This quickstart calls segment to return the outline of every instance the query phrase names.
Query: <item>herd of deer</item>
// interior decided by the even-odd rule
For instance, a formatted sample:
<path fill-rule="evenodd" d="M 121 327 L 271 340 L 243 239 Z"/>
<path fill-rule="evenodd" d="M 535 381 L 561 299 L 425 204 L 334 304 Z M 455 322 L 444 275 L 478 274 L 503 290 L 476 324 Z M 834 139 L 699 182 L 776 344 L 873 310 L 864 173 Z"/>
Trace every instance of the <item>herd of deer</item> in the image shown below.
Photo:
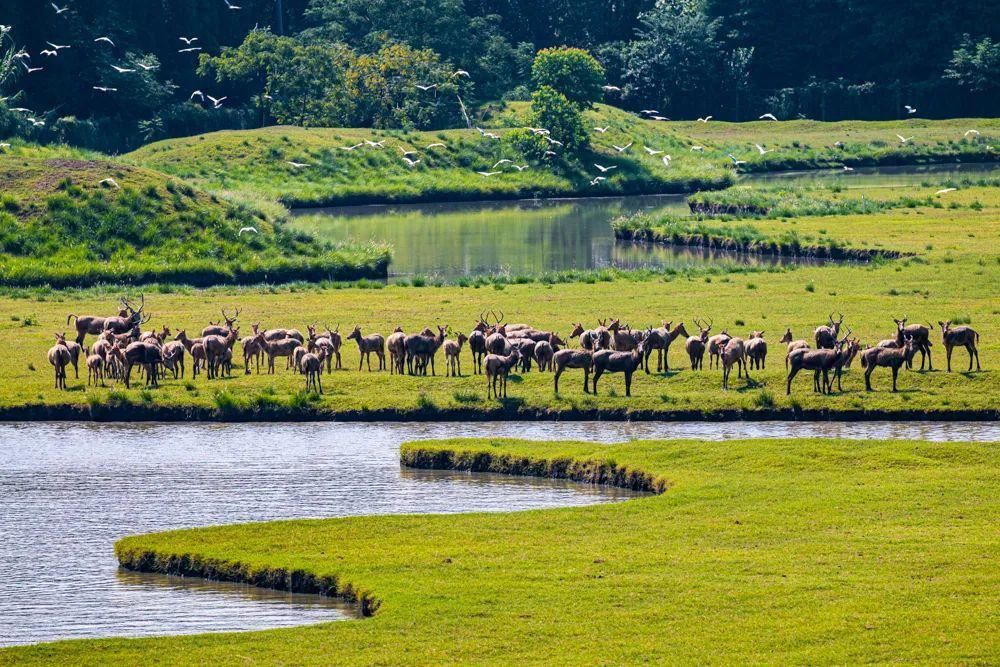
<path fill-rule="evenodd" d="M 266 356 L 266 373 L 275 373 L 275 358 L 285 358 L 285 367 L 305 375 L 306 389 L 323 393 L 321 372 L 341 368 L 341 347 L 347 339 L 358 343 L 360 372 L 365 365 L 372 372 L 371 354 L 377 357 L 377 370 L 388 369 L 391 374 L 434 375 L 436 352 L 443 347 L 447 375 L 461 376 L 460 354 L 467 343 L 471 353 L 474 374 L 485 374 L 488 398 L 507 397 L 507 377 L 512 371 L 529 372 L 534 361 L 539 371 L 554 372 L 554 392 L 558 393 L 559 377 L 568 369 L 583 370 L 583 392 L 597 394 L 598 380 L 606 373 L 623 373 L 626 397 L 631 395 L 632 376 L 639 368 L 650 374 L 650 357 L 657 352 L 656 372 L 669 372 L 669 346 L 682 335 L 692 371 L 702 369 L 706 351 L 710 366 L 722 369 L 722 388 L 728 390 L 733 368 L 750 383 L 750 369 L 764 369 L 768 350 L 763 331 L 752 331 L 746 339 L 733 336 L 725 330 L 711 336 L 713 321 L 694 320 L 698 335 L 690 335 L 683 322 L 662 321 L 662 328 L 632 329 L 618 319 L 598 320 L 598 326 L 589 330 L 576 323 L 568 338 L 579 340 L 579 348 L 570 347 L 558 334 L 525 324 L 505 324 L 503 313 L 481 313 L 471 332 L 450 338 L 451 327 L 442 326 L 407 335 L 399 326 L 386 338 L 376 332 L 364 335 L 358 325 L 344 338 L 336 328 L 308 326 L 306 336 L 296 329 L 260 329 L 260 322 L 251 325 L 252 335 L 239 338 L 239 308 L 231 315 L 222 309 L 222 320 L 208 324 L 197 338 L 189 338 L 183 328 L 173 335 L 166 325 L 159 331 L 141 331 L 150 318 L 142 294 L 138 306 L 121 297 L 119 314 L 111 317 L 68 315 L 67 324 L 75 319 L 76 339 L 68 340 L 64 332 L 58 335 L 47 356 L 55 370 L 55 388 L 66 389 L 67 366 L 72 365 L 78 379 L 80 356 L 85 357 L 89 384 L 115 378 L 130 387 L 132 369 L 138 366 L 148 386 L 158 386 L 158 378 L 170 372 L 175 379 L 185 374 L 185 355 L 191 356 L 194 376 L 203 370 L 208 378 L 232 374 L 235 342 L 241 343 L 245 373 L 259 372 Z M 900 367 L 910 367 L 916 352 L 921 353 L 921 369 L 933 370 L 931 356 L 931 325 L 907 324 L 907 318 L 895 319 L 896 331 L 892 337 L 866 348 L 843 327 L 844 316 L 829 321 L 814 331 L 815 349 L 787 329 L 779 342 L 786 344 L 787 394 L 799 371 L 814 371 L 813 391 L 830 394 L 835 380 L 840 392 L 842 373 L 860 353 L 867 391 L 872 391 L 870 376 L 877 367 L 886 367 L 892 370 L 894 393 Z M 980 369 L 977 345 L 980 335 L 968 326 L 952 326 L 950 321 L 940 321 L 940 328 L 950 373 L 952 350 L 964 346 L 969 354 L 969 370 Z M 97 335 L 97 341 L 88 348 L 83 347 L 86 335 Z"/>

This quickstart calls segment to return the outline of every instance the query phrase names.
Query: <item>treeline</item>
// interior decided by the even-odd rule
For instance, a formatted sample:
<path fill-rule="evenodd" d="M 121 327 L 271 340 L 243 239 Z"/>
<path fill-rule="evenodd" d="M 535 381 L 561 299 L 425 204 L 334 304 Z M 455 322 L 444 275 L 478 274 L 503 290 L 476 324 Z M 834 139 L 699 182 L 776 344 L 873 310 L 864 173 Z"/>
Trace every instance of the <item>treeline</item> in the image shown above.
<path fill-rule="evenodd" d="M 429 129 L 462 125 L 489 101 L 528 98 L 534 89 L 530 70 L 537 50 L 563 44 L 587 49 L 603 66 L 609 89 L 604 100 L 629 109 L 653 108 L 674 119 L 711 115 L 718 119 L 745 120 L 769 111 L 780 118 L 899 118 L 914 106 L 921 117 L 995 115 L 1000 80 L 1000 3 L 983 0 L 933 4 L 926 0 L 660 0 L 199 0 L 161 0 L 137 3 L 73 0 L 52 4 L 35 0 L 6 0 L 0 20 L 0 135 L 66 142 L 108 150 L 126 150 L 146 141 L 228 127 L 250 127 L 278 122 L 311 125 L 348 125 Z M 9 108 L 30 108 L 33 121 Z"/>

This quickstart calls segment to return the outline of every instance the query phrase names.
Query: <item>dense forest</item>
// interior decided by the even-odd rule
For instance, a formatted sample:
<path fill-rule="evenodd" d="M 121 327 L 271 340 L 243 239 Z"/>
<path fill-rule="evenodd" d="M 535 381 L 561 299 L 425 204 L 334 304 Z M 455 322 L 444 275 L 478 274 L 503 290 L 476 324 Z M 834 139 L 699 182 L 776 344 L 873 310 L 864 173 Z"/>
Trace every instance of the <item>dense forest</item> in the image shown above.
<path fill-rule="evenodd" d="M 780 119 L 804 117 L 826 120 L 996 115 L 1000 88 L 1000 2 L 983 0 L 943 3 L 920 0 L 338 0 L 148 0 L 141 2 L 82 0 L 4 0 L 0 22 L 0 135 L 70 143 L 111 151 L 127 150 L 146 141 L 225 128 L 244 128 L 277 123 L 317 126 L 361 126 L 430 129 L 465 125 L 497 101 L 528 99 L 538 84 L 533 68 L 536 52 L 549 46 L 572 46 L 587 50 L 602 67 L 603 100 L 630 110 L 655 109 L 664 117 L 745 120 L 770 112 Z"/>

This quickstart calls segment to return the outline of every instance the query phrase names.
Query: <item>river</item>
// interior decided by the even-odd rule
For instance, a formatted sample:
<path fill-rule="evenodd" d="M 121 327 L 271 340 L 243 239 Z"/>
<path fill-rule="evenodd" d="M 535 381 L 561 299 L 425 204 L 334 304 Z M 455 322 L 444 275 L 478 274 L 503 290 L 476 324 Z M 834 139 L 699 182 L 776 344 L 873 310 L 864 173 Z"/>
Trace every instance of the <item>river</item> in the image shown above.
<path fill-rule="evenodd" d="M 70 638 L 174 634 L 259 629 L 352 618 L 352 610 L 334 600 L 182 578 L 122 572 L 117 566 L 112 543 L 123 535 L 186 527 L 276 519 L 398 513 L 441 513 L 475 511 L 505 511 L 619 501 L 637 495 L 624 490 L 558 481 L 463 473 L 400 469 L 398 447 L 405 440 L 460 436 L 506 436 L 548 439 L 568 438 L 609 442 L 646 438 L 842 437 L 855 439 L 886 438 L 1000 441 L 1000 423 L 790 423 L 786 422 L 732 423 L 504 423 L 264 424 L 86 424 L 58 423 L 0 424 L 0 559 L 5 569 L 0 594 L 0 646 Z"/>

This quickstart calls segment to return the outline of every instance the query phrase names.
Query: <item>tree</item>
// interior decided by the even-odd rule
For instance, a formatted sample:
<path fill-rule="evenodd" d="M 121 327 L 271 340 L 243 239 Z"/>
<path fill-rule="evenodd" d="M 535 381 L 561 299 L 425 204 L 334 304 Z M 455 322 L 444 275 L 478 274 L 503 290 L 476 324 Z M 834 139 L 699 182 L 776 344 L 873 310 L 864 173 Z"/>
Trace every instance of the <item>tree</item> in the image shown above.
<path fill-rule="evenodd" d="M 959 47 L 954 51 L 948 67 L 943 75 L 972 92 L 977 93 L 996 91 L 1000 86 L 1000 44 L 987 37 L 975 42 L 970 35 L 965 34 Z"/>
<path fill-rule="evenodd" d="M 567 47 L 547 48 L 538 52 L 532 68 L 532 78 L 536 88 L 549 87 L 558 92 L 582 109 L 590 108 L 594 102 L 602 98 L 602 87 L 606 82 L 604 68 L 585 50 Z"/>
<path fill-rule="evenodd" d="M 565 149 L 572 152 L 578 151 L 588 145 L 589 136 L 585 128 L 581 111 L 579 107 L 560 92 L 549 86 L 543 85 L 533 94 L 531 103 L 534 122 L 537 126 L 547 129 L 550 133 L 550 137 L 563 143 Z"/>

